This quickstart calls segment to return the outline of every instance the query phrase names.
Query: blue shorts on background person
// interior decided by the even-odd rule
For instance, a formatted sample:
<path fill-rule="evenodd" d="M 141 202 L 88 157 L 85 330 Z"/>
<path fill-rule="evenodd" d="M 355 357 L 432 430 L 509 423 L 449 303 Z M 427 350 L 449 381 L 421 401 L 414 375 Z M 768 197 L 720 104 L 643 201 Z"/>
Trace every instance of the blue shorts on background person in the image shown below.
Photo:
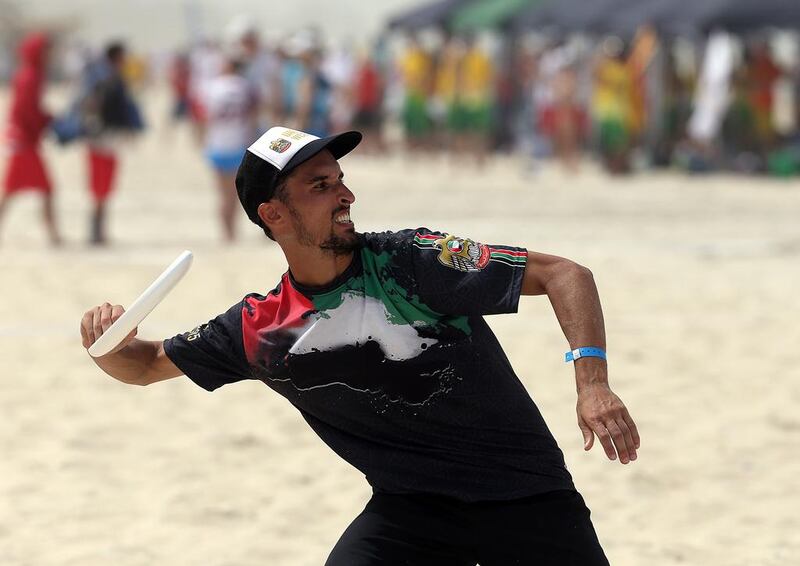
<path fill-rule="evenodd" d="M 240 164 L 246 150 L 244 147 L 236 150 L 218 150 L 210 149 L 206 150 L 206 156 L 214 168 L 218 171 L 225 173 L 235 173 Z"/>

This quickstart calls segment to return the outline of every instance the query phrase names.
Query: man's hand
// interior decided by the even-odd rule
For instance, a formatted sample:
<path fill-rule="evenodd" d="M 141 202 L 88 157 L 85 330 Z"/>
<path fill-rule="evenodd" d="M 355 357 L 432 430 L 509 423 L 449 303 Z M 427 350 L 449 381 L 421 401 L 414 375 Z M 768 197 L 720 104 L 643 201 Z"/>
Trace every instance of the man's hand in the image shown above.
<path fill-rule="evenodd" d="M 585 450 L 590 450 L 594 442 L 594 434 L 598 437 L 609 459 L 615 460 L 618 454 L 621 463 L 626 464 L 637 458 L 636 450 L 640 447 L 640 438 L 635 424 L 623 402 L 614 394 L 606 383 L 587 384 L 578 389 L 577 413 L 579 426 L 583 433 Z"/>
<path fill-rule="evenodd" d="M 126 384 L 145 385 L 182 375 L 181 371 L 171 361 L 165 353 L 162 341 L 146 341 L 135 338 L 138 329 L 134 329 L 127 337 L 108 354 L 92 359 L 96 365 L 109 375 Z M 80 328 L 83 346 L 88 349 L 125 311 L 122 306 L 105 303 L 87 311 L 82 318 Z"/>
<path fill-rule="evenodd" d="M 125 311 L 123 307 L 119 305 L 112 305 L 107 302 L 101 305 L 88 310 L 84 315 L 81 321 L 81 334 L 83 346 L 88 349 L 116 320 L 120 318 Z M 109 353 L 110 354 L 117 352 L 125 347 L 135 338 L 138 329 L 134 329 L 124 340 Z"/>

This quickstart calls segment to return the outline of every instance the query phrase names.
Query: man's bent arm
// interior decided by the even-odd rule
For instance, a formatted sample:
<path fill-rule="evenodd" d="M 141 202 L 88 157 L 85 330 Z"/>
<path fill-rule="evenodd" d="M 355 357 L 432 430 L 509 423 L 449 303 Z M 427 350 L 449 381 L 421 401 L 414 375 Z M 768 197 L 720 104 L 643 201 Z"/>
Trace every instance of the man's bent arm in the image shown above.
<path fill-rule="evenodd" d="M 586 268 L 564 258 L 529 251 L 522 287 L 522 295 L 547 295 L 571 349 L 590 346 L 605 350 L 606 342 L 603 316 L 597 289 L 591 272 Z M 640 440 L 636 426 L 623 403 L 611 390 L 608 384 L 608 373 L 606 360 L 594 357 L 585 357 L 574 361 L 578 399 L 578 423 L 583 433 L 585 449 L 590 449 L 596 434 L 610 459 L 615 459 L 618 452 L 622 463 L 635 459 Z"/>
<path fill-rule="evenodd" d="M 571 349 L 588 346 L 606 349 L 606 341 L 602 309 L 593 276 L 590 270 L 564 258 L 533 252 L 529 252 L 521 294 L 528 295 L 547 294 L 563 332 L 568 341 Z M 607 383 L 606 361 L 598 358 L 581 358 L 575 364 L 578 389 L 594 383 Z"/>

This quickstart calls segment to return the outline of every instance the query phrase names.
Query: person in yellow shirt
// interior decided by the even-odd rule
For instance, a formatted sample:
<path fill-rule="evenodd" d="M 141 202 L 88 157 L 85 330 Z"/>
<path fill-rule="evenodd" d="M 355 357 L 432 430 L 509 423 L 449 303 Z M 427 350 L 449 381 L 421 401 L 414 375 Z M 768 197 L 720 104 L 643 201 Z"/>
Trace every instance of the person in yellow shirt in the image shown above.
<path fill-rule="evenodd" d="M 459 75 L 464 54 L 464 43 L 458 38 L 451 38 L 442 48 L 437 58 L 436 65 L 433 95 L 428 105 L 429 115 L 436 131 L 434 137 L 440 142 L 439 146 L 446 146 L 449 152 L 453 149 L 455 141 L 450 122 L 453 109 L 457 102 Z"/>
<path fill-rule="evenodd" d="M 482 164 L 485 158 L 492 126 L 492 107 L 494 95 L 494 82 L 495 72 L 493 62 L 487 53 L 470 38 L 463 45 L 464 52 L 457 67 L 455 95 L 448 114 L 448 125 L 455 138 L 454 148 L 458 153 L 464 152 L 475 158 L 478 164 Z"/>
<path fill-rule="evenodd" d="M 428 98 L 431 91 L 433 76 L 433 64 L 430 56 L 422 47 L 416 37 L 410 35 L 408 47 L 401 57 L 399 63 L 399 67 L 405 92 L 405 96 L 402 113 L 402 118 L 408 144 L 410 149 L 418 149 L 425 144 L 431 132 L 431 123 L 427 108 Z"/>
<path fill-rule="evenodd" d="M 632 99 L 633 85 L 629 66 L 624 62 L 622 41 L 617 38 L 608 38 L 603 42 L 602 53 L 595 70 L 595 78 L 592 102 L 592 114 L 597 127 L 599 150 L 606 168 L 613 173 L 627 172 L 631 129 L 634 120 Z"/>

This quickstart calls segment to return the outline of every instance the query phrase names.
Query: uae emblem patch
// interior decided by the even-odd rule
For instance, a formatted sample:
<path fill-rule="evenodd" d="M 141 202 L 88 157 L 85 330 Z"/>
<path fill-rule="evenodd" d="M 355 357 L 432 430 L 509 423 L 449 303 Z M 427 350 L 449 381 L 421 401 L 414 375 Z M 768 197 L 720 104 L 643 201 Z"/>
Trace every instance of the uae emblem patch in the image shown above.
<path fill-rule="evenodd" d="M 281 138 L 276 139 L 270 142 L 269 147 L 272 151 L 274 151 L 278 153 L 282 153 L 286 151 L 291 145 L 291 141 Z"/>
<path fill-rule="evenodd" d="M 490 251 L 488 246 L 466 239 L 459 238 L 448 234 L 446 237 L 435 240 L 435 244 L 441 250 L 438 256 L 439 262 L 448 267 L 464 272 L 472 272 L 482 270 L 488 263 L 490 259 Z"/>

